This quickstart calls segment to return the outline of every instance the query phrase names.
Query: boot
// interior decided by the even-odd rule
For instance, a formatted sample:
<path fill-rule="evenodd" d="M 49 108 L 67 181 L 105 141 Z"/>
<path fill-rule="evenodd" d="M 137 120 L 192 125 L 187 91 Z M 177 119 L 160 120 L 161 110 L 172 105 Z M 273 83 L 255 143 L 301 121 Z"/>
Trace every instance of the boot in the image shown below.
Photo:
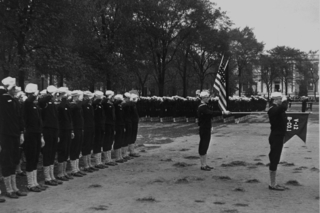
<path fill-rule="evenodd" d="M 79 160 L 78 158 L 75 162 L 75 164 L 77 172 L 78 173 L 83 176 L 87 174 L 86 173 L 80 170 L 79 165 Z"/>
<path fill-rule="evenodd" d="M 119 163 L 123 163 L 126 162 L 122 159 L 121 154 L 121 147 L 120 149 L 116 149 L 115 152 L 116 159 L 115 162 Z"/>
<path fill-rule="evenodd" d="M 46 166 L 45 168 L 44 166 L 44 172 L 45 182 L 44 180 L 45 185 L 53 186 L 57 186 L 59 184 L 54 181 L 53 180 L 50 175 L 50 166 Z"/>
<path fill-rule="evenodd" d="M 62 184 L 63 182 L 59 180 L 56 179 L 54 175 L 54 165 L 50 165 L 49 168 L 50 178 L 51 176 L 52 181 L 58 184 Z"/>
<path fill-rule="evenodd" d="M 106 161 L 105 165 L 110 166 L 114 166 L 119 165 L 117 163 L 112 160 L 111 154 L 111 150 L 106 152 L 104 153 L 106 153 L 106 157 L 107 161 Z"/>
<path fill-rule="evenodd" d="M 70 179 L 74 179 L 72 176 L 68 175 L 67 170 L 67 162 L 66 160 L 63 164 L 63 173 L 66 178 Z"/>
<path fill-rule="evenodd" d="M 45 186 L 43 185 L 38 183 L 37 178 L 37 170 L 35 170 L 31 173 L 33 173 L 33 181 L 36 187 L 37 187 L 43 191 L 47 189 L 48 187 L 49 186 Z"/>
<path fill-rule="evenodd" d="M 69 179 L 65 177 L 63 172 L 64 170 L 64 163 L 62 162 L 63 163 L 58 163 L 58 174 L 56 179 L 62 181 L 68 181 Z"/>
<path fill-rule="evenodd" d="M 276 171 L 273 171 L 269 170 L 270 176 L 270 183 L 269 188 L 270 190 L 283 191 L 285 190 L 285 188 L 277 184 L 276 183 Z"/>
<path fill-rule="evenodd" d="M 132 157 L 140 157 L 140 155 L 139 154 L 135 152 L 134 148 L 134 144 L 130 144 L 129 147 L 129 154 L 130 152 L 129 156 Z"/>

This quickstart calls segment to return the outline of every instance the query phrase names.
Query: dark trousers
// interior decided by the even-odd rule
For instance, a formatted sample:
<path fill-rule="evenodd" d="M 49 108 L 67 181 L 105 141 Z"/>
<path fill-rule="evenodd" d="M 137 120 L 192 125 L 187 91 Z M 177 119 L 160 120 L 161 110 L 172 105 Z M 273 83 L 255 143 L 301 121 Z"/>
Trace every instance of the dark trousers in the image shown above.
<path fill-rule="evenodd" d="M 101 148 L 103 143 L 103 139 L 104 131 L 103 127 L 96 126 L 95 128 L 95 132 L 93 148 L 93 152 L 94 154 L 101 153 Z"/>
<path fill-rule="evenodd" d="M 58 138 L 59 134 L 58 133 L 58 129 L 48 128 L 43 128 L 43 136 L 45 143 L 45 145 L 41 150 L 43 158 L 43 166 L 46 167 L 54 164 L 55 156 L 57 150 Z"/>
<path fill-rule="evenodd" d="M 116 149 L 119 149 L 124 146 L 123 145 L 125 140 L 125 126 L 123 125 L 116 125 L 116 131 L 115 138 L 114 147 L 112 148 Z"/>
<path fill-rule="evenodd" d="M 198 151 L 200 156 L 206 155 L 207 153 L 207 152 L 209 145 L 211 137 L 211 128 L 201 128 L 200 126 L 199 130 L 200 140 L 199 147 Z"/>
<path fill-rule="evenodd" d="M 61 129 L 59 133 L 59 137 L 60 139 L 57 147 L 58 161 L 60 163 L 67 161 L 70 153 L 71 137 L 71 130 L 67 130 Z"/>
<path fill-rule="evenodd" d="M 132 123 L 125 123 L 125 136 L 124 143 L 123 141 L 122 147 L 129 146 L 127 145 L 131 144 L 132 138 Z"/>
<path fill-rule="evenodd" d="M 138 122 L 133 122 L 132 125 L 132 130 L 131 139 L 129 144 L 134 144 L 137 138 L 138 128 Z"/>
<path fill-rule="evenodd" d="M 103 145 L 103 149 L 104 153 L 106 151 L 110 151 L 114 142 L 114 136 L 115 126 L 113 125 L 108 125 L 108 123 L 105 127 L 105 132 Z"/>
<path fill-rule="evenodd" d="M 25 141 L 24 142 L 23 146 L 26 159 L 26 170 L 27 172 L 31 172 L 37 169 L 37 164 L 38 164 L 41 147 L 41 133 L 27 132 L 26 132 L 24 136 Z"/>
<path fill-rule="evenodd" d="M 91 129 L 86 129 L 84 130 L 82 147 L 81 151 L 83 156 L 91 154 L 92 148 L 93 148 L 94 134 L 94 130 L 93 128 Z"/>
<path fill-rule="evenodd" d="M 19 157 L 19 152 L 20 138 L 19 136 L 1 135 L 0 136 L 1 151 L 0 154 L 0 163 L 3 177 L 7 177 L 15 174 L 16 167 L 19 163 L 20 158 Z"/>
<path fill-rule="evenodd" d="M 71 141 L 70 150 L 70 160 L 75 160 L 79 158 L 83 141 L 83 130 L 81 129 L 75 129 L 74 132 L 74 137 Z"/>
<path fill-rule="evenodd" d="M 272 131 L 269 137 L 270 150 L 269 155 L 270 164 L 269 165 L 269 170 L 272 171 L 276 171 L 277 169 L 278 164 L 279 164 L 282 151 L 283 147 L 284 139 L 284 135 L 282 134 L 272 133 Z"/>

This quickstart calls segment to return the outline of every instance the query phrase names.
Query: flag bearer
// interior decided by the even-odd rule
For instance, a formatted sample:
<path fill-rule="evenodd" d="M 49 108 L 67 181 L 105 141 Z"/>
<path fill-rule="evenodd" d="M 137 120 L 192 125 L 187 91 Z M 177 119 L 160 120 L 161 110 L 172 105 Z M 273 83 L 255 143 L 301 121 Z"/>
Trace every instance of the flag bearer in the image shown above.
<path fill-rule="evenodd" d="M 95 130 L 95 134 L 93 148 L 93 152 L 96 163 L 95 166 L 96 168 L 101 169 L 108 168 L 108 166 L 102 163 L 102 158 L 101 154 L 102 150 L 103 139 L 105 128 L 105 115 L 103 107 L 101 102 L 104 96 L 103 97 L 103 92 L 99 91 L 95 91 L 94 94 L 94 99 L 93 104 L 94 112 Z"/>
<path fill-rule="evenodd" d="M 201 170 L 208 171 L 209 171 L 214 168 L 209 166 L 208 166 L 206 161 L 207 153 L 211 137 L 211 128 L 212 126 L 211 121 L 212 117 L 217 116 L 224 114 L 226 115 L 230 113 L 229 111 L 214 111 L 210 110 L 208 105 L 207 104 L 209 100 L 209 93 L 206 91 L 202 91 L 200 94 L 201 103 L 198 107 L 198 120 L 199 130 L 200 140 L 198 152 L 199 152 L 201 164 Z"/>
<path fill-rule="evenodd" d="M 16 176 L 15 171 L 17 166 L 19 162 L 19 144 L 24 142 L 23 128 L 23 124 L 21 112 L 18 101 L 14 97 L 15 93 L 16 79 L 11 77 L 8 77 L 4 79 L 3 78 L 2 83 L 5 89 L 0 92 L 0 152 L 0 163 L 4 180 L 6 191 L 6 196 L 10 198 L 19 198 L 20 196 L 24 196 L 28 195 L 24 192 L 22 192 L 17 188 L 16 181 Z"/>
<path fill-rule="evenodd" d="M 70 157 L 71 170 L 71 175 L 75 177 L 81 177 L 87 174 L 79 169 L 79 159 L 83 141 L 83 130 L 84 124 L 83 113 L 82 104 L 83 96 L 83 92 L 79 90 L 71 91 L 72 101 L 70 105 L 72 121 L 73 125 L 74 138 L 71 140 Z"/>
<path fill-rule="evenodd" d="M 269 156 L 270 164 L 269 163 L 270 182 L 269 189 L 272 190 L 282 191 L 286 189 L 276 183 L 276 175 L 277 167 L 279 163 L 284 142 L 284 139 L 286 131 L 287 116 L 286 115 L 287 105 L 287 101 L 286 96 L 282 96 L 281 92 L 275 92 L 271 94 L 271 99 L 274 101 L 268 111 L 268 115 L 271 128 L 271 132 L 269 136 L 269 140 L 270 148 Z"/>
<path fill-rule="evenodd" d="M 104 163 L 109 166 L 114 166 L 118 164 L 114 162 L 111 157 L 111 152 L 114 141 L 115 123 L 116 119 L 115 112 L 114 103 L 113 105 L 114 97 L 114 92 L 108 89 L 105 93 L 106 97 L 107 98 L 102 101 L 102 105 L 105 113 L 105 132 L 103 145 L 104 159 Z"/>

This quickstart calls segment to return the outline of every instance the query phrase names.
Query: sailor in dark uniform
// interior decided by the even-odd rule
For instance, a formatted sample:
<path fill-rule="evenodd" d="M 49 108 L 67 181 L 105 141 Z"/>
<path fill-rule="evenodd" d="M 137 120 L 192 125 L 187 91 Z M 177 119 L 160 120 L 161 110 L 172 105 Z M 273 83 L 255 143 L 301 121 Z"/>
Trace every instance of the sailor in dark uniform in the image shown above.
<path fill-rule="evenodd" d="M 115 140 L 113 148 L 115 153 L 115 158 L 116 156 L 115 162 L 120 163 L 122 163 L 127 162 L 123 159 L 122 155 L 122 151 L 123 145 L 125 141 L 125 116 L 123 106 L 124 99 L 122 94 L 116 94 L 118 95 L 114 96 L 114 104 L 116 117 L 115 134 Z"/>
<path fill-rule="evenodd" d="M 270 182 L 269 189 L 272 190 L 282 191 L 286 189 L 276 183 L 276 175 L 277 167 L 279 163 L 283 147 L 286 130 L 287 120 L 286 111 L 288 106 L 286 96 L 284 96 L 279 92 L 275 92 L 270 95 L 273 101 L 271 106 L 268 111 L 268 115 L 271 128 L 271 132 L 269 136 L 269 140 L 270 148 L 269 156 L 270 164 L 269 163 Z"/>
<path fill-rule="evenodd" d="M 107 98 L 102 101 L 102 105 L 105 113 L 105 132 L 103 144 L 104 162 L 105 164 L 109 166 L 114 166 L 118 164 L 112 160 L 111 156 L 111 152 L 114 141 L 115 128 L 115 124 L 116 120 L 114 104 L 113 105 L 114 97 L 114 92 L 108 89 L 105 93 L 106 97 Z"/>
<path fill-rule="evenodd" d="M 57 91 L 59 90 L 55 86 L 51 85 L 46 88 L 46 94 L 41 95 L 38 100 L 39 107 L 40 105 L 43 124 L 42 132 L 45 143 L 44 147 L 42 147 L 41 151 L 43 158 L 43 167 L 45 182 L 46 185 L 53 185 L 62 184 L 62 181 L 56 179 L 54 175 L 54 164 L 57 148 L 59 137 L 59 124 L 57 106 L 59 100 Z"/>
<path fill-rule="evenodd" d="M 227 115 L 231 112 L 227 111 L 212 111 L 207 104 L 209 100 L 209 92 L 205 91 L 200 92 L 201 103 L 198 107 L 198 120 L 199 130 L 200 140 L 198 152 L 199 152 L 201 165 L 201 170 L 208 171 L 209 171 L 214 168 L 209 166 L 208 166 L 206 161 L 207 153 L 211 137 L 211 127 L 212 129 L 211 119 L 216 116 L 222 115 Z"/>
<path fill-rule="evenodd" d="M 132 93 L 131 92 L 130 101 L 132 103 L 131 107 L 132 107 L 131 113 L 132 129 L 131 141 L 130 139 L 128 147 L 129 149 L 129 156 L 132 157 L 140 157 L 140 155 L 139 154 L 135 152 L 135 144 L 137 137 L 138 130 L 139 116 L 137 108 L 137 102 L 139 98 L 138 94 Z"/>
<path fill-rule="evenodd" d="M 0 163 L 5 186 L 6 190 L 6 196 L 10 198 L 15 198 L 28 195 L 24 192 L 22 192 L 17 188 L 16 181 L 16 176 L 15 171 L 20 159 L 19 158 L 19 146 L 24 140 L 22 115 L 18 100 L 14 98 L 15 93 L 16 79 L 14 78 L 8 77 L 4 79 L 3 78 L 2 83 L 5 89 L 5 90 L 0 91 L 0 157 Z"/>

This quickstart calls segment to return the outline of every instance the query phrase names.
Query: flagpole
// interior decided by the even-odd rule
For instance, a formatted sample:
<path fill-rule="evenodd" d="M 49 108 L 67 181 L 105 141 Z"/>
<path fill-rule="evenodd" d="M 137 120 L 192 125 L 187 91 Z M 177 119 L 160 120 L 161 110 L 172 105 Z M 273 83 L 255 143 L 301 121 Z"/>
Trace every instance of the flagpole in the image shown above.
<path fill-rule="evenodd" d="M 230 114 L 235 115 L 240 114 L 238 115 L 245 114 L 267 114 L 267 112 L 230 112 Z M 312 112 L 292 112 L 288 111 L 285 113 L 296 114 L 312 114 Z"/>

